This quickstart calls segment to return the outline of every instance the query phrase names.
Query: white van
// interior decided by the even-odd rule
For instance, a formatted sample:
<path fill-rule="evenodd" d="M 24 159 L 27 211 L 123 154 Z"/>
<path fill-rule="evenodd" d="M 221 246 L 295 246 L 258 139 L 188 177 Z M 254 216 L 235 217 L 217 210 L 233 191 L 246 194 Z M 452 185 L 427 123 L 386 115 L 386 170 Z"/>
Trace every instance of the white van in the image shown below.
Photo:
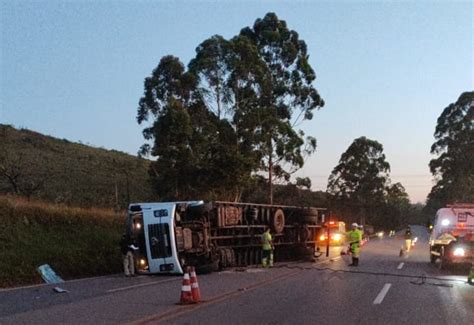
<path fill-rule="evenodd" d="M 438 210 L 435 217 L 433 229 L 429 240 L 431 261 L 433 264 L 439 257 L 441 261 L 440 266 L 442 268 L 448 263 L 460 263 L 469 262 L 471 257 L 474 256 L 474 204 L 454 204 Z"/>

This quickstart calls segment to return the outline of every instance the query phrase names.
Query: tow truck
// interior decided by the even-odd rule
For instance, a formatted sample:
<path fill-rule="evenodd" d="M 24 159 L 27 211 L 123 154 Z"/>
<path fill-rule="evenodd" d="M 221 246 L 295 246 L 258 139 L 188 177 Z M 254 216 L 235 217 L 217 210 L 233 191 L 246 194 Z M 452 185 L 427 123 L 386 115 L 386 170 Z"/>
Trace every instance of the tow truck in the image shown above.
<path fill-rule="evenodd" d="M 431 263 L 435 263 L 439 258 L 439 268 L 444 270 L 449 264 L 460 263 L 469 263 L 474 256 L 474 203 L 464 203 L 462 204 L 452 204 L 438 210 L 433 223 L 433 228 L 431 233 L 429 242 L 430 252 L 430 259 Z"/>

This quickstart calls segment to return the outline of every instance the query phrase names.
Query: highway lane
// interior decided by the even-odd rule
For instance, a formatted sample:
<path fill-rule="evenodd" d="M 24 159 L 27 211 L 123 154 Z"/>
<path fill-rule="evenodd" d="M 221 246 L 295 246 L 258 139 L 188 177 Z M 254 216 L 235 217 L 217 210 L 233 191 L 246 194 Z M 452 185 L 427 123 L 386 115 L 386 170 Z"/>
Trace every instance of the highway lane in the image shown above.
<path fill-rule="evenodd" d="M 398 238 L 371 241 L 364 247 L 360 267 L 356 268 L 348 267 L 346 261 L 342 259 L 316 266 L 301 264 L 301 272 L 280 282 L 276 282 L 267 287 L 259 289 L 223 302 L 202 307 L 184 315 L 178 315 L 172 318 L 165 319 L 167 323 L 180 324 L 215 324 L 224 322 L 228 324 L 250 323 L 269 324 L 273 323 L 284 324 L 308 324 L 312 323 L 337 324 L 349 322 L 367 324 L 427 324 L 471 324 L 474 317 L 474 288 L 466 284 L 465 269 L 441 271 L 429 263 L 427 242 L 428 234 L 423 227 L 414 227 L 414 232 L 419 238 L 419 242 L 408 256 L 400 258 L 398 254 L 403 240 Z M 425 284 L 420 284 L 422 274 L 427 277 Z"/>
<path fill-rule="evenodd" d="M 474 319 L 474 288 L 464 283 L 466 279 L 465 269 L 442 271 L 429 263 L 426 230 L 416 226 L 414 232 L 421 239 L 409 256 L 401 258 L 397 255 L 403 240 L 396 238 L 370 241 L 363 249 L 360 268 L 350 268 L 344 258 L 314 263 L 292 263 L 269 270 L 249 269 L 245 272 L 231 270 L 198 277 L 204 303 L 191 306 L 177 306 L 181 282 L 181 277 L 152 277 L 142 276 L 130 279 L 116 276 L 88 279 L 66 283 L 60 286 L 71 291 L 65 294 L 55 294 L 49 286 L 44 286 L 0 292 L 0 324 L 21 323 L 115 323 L 119 322 L 195 324 L 231 323 L 317 323 L 327 324 L 351 321 L 366 324 L 432 323 L 437 324 L 468 324 L 470 319 Z M 418 285 L 423 274 L 437 278 L 427 279 L 425 284 Z M 332 248 L 332 256 L 338 256 L 338 248 Z"/>

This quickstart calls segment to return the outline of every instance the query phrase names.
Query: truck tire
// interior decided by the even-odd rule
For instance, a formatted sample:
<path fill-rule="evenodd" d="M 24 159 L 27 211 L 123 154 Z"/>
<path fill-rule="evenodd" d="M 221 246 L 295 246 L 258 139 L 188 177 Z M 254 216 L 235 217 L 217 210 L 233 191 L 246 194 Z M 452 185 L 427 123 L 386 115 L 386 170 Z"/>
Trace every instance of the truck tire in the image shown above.
<path fill-rule="evenodd" d="M 303 217 L 304 222 L 310 224 L 317 224 L 318 222 L 318 216 L 316 215 L 307 215 Z"/>
<path fill-rule="evenodd" d="M 274 214 L 271 221 L 272 225 L 273 232 L 277 234 L 283 232 L 285 225 L 285 216 L 283 210 L 279 209 L 277 209 Z"/>
<path fill-rule="evenodd" d="M 318 214 L 318 209 L 314 208 L 302 208 L 298 210 L 298 214 L 302 216 L 312 216 L 317 218 Z"/>

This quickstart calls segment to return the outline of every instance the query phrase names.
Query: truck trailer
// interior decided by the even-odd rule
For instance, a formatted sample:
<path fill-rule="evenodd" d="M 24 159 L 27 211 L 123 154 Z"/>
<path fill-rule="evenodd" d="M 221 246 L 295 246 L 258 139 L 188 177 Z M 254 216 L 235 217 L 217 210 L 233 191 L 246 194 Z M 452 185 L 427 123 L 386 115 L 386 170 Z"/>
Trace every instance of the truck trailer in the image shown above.
<path fill-rule="evenodd" d="M 127 232 L 139 247 L 135 259 L 139 273 L 150 274 L 168 273 L 173 274 L 182 274 L 185 266 L 195 266 L 200 273 L 216 271 L 231 266 L 245 266 L 259 264 L 261 260 L 261 236 L 266 226 L 270 226 L 275 248 L 274 255 L 276 261 L 312 258 L 315 253 L 318 238 L 327 210 L 322 208 L 216 201 L 212 202 L 196 201 L 182 201 L 178 202 L 133 203 L 129 205 L 126 226 Z"/>

